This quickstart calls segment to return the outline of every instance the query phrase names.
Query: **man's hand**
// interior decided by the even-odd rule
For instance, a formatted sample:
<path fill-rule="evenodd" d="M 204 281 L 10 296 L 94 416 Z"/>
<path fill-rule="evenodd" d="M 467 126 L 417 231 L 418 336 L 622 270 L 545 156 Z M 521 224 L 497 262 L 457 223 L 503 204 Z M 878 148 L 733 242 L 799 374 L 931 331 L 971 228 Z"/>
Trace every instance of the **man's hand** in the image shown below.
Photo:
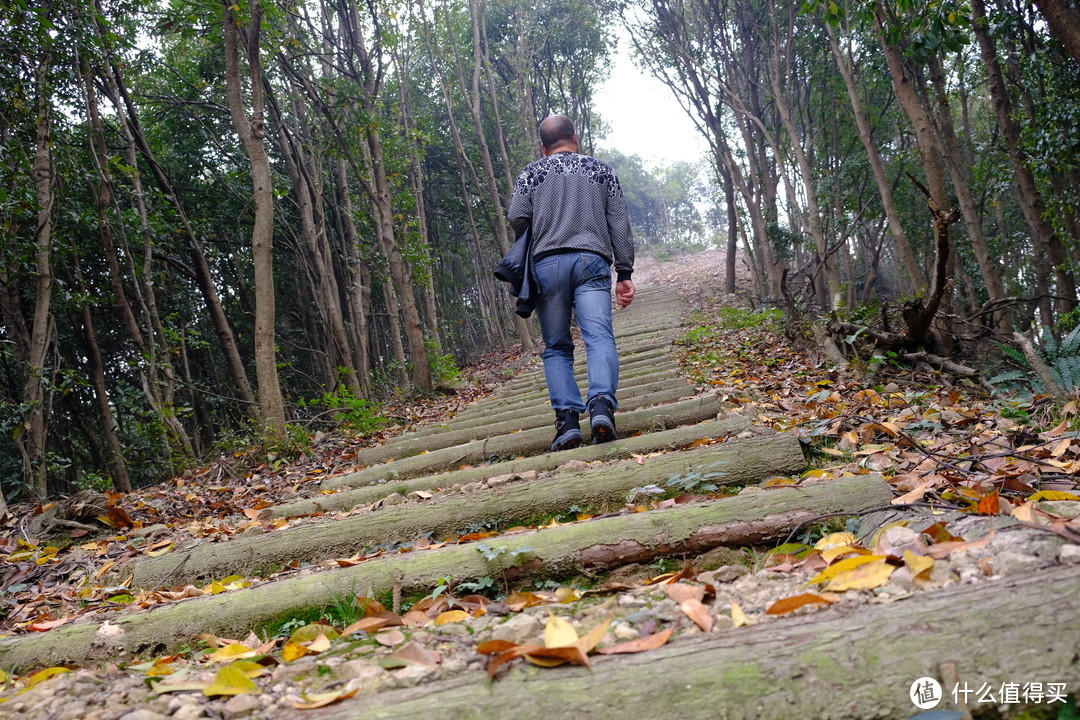
<path fill-rule="evenodd" d="M 635 292 L 635 286 L 632 280 L 626 280 L 617 282 L 615 291 L 617 304 L 619 308 L 626 308 L 632 303 Z"/>

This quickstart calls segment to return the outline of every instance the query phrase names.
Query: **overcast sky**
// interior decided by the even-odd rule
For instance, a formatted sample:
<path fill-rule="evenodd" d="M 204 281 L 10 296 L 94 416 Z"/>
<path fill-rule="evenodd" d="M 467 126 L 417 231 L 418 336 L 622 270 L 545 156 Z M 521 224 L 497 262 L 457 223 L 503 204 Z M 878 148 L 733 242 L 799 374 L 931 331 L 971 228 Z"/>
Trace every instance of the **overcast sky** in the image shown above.
<path fill-rule="evenodd" d="M 625 155 L 639 155 L 652 165 L 677 161 L 697 162 L 707 155 L 707 145 L 668 88 L 650 74 L 637 68 L 629 55 L 629 42 L 620 38 L 613 60 L 611 76 L 600 88 L 595 97 L 595 108 L 610 128 L 609 136 L 597 139 L 597 146 L 614 148 Z"/>

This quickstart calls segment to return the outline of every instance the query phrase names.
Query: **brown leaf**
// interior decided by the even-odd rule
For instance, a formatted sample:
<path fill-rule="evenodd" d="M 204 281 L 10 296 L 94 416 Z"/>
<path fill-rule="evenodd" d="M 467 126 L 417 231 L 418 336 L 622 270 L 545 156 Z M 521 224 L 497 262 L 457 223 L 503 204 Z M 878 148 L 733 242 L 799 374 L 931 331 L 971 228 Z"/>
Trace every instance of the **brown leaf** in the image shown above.
<path fill-rule="evenodd" d="M 547 660 L 554 660 L 576 664 L 583 665 L 591 669 L 591 665 L 586 654 L 581 648 L 576 645 L 558 647 L 540 648 L 525 654 L 527 660 L 538 659 L 542 661 Z"/>
<path fill-rule="evenodd" d="M 814 593 L 804 593 L 795 596 L 782 599 L 775 602 L 765 611 L 768 614 L 777 615 L 789 613 L 808 605 L 817 604 L 833 604 L 835 600 L 826 598 Z"/>
<path fill-rule="evenodd" d="M 667 643 L 676 628 L 672 627 L 658 633 L 642 637 L 599 650 L 599 654 L 618 654 L 635 653 L 655 649 L 660 647 Z"/>
<path fill-rule="evenodd" d="M 500 653 L 491 659 L 488 666 L 488 672 L 489 678 L 493 678 L 501 666 L 513 660 L 517 659 L 534 650 L 543 650 L 542 646 L 531 644 L 517 645 L 505 651 Z"/>
<path fill-rule="evenodd" d="M 710 632 L 713 626 L 713 618 L 710 612 L 699 600 L 691 598 L 684 601 L 679 604 L 680 609 L 696 624 L 706 633 Z"/>
<path fill-rule="evenodd" d="M 510 641 L 499 639 L 493 639 L 480 644 L 476 649 L 478 653 L 486 655 L 494 655 L 507 651 L 519 645 Z"/>
<path fill-rule="evenodd" d="M 976 506 L 975 513 L 981 515 L 995 515 L 1001 513 L 1001 508 L 999 500 L 999 493 L 995 490 L 979 500 Z"/>
<path fill-rule="evenodd" d="M 392 654 L 390 657 L 426 666 L 434 666 L 441 662 L 441 658 L 439 654 L 433 651 L 426 650 L 415 642 L 410 642 Z"/>
<path fill-rule="evenodd" d="M 349 635 L 360 631 L 371 633 L 386 626 L 388 622 L 386 618 L 378 617 L 365 617 L 349 626 L 342 631 L 342 635 Z"/>
<path fill-rule="evenodd" d="M 323 693 L 309 694 L 305 694 L 301 700 L 295 700 L 290 697 L 286 697 L 286 701 L 295 708 L 304 710 L 309 709 L 317 709 L 331 704 L 340 700 L 351 698 L 359 692 L 360 688 L 358 687 L 350 691 L 345 692 L 341 691 L 334 691 Z"/>
<path fill-rule="evenodd" d="M 692 599 L 699 601 L 703 600 L 705 593 L 705 587 L 701 585 L 692 585 L 682 582 L 666 585 L 665 589 L 669 597 L 677 603 L 681 603 L 687 600 Z"/>
<path fill-rule="evenodd" d="M 387 647 L 392 647 L 405 641 L 405 635 L 399 629 L 393 628 L 376 633 L 375 637 L 376 641 L 380 644 Z"/>

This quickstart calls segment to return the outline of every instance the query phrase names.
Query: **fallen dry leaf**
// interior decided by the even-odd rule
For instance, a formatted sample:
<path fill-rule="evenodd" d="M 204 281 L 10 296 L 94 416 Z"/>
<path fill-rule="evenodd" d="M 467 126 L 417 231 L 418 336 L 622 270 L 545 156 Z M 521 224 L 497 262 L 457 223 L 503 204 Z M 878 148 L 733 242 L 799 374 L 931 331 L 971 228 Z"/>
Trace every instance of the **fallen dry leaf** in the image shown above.
<path fill-rule="evenodd" d="M 702 631 L 707 633 L 711 631 L 714 622 L 711 614 L 701 601 L 693 598 L 690 598 L 678 604 L 680 608 Z"/>
<path fill-rule="evenodd" d="M 598 650 L 599 654 L 624 654 L 641 652 L 658 648 L 666 644 L 675 630 L 675 628 L 669 628 L 663 631 L 605 648 Z"/>
<path fill-rule="evenodd" d="M 803 593 L 803 594 L 781 599 L 775 602 L 766 610 L 766 614 L 777 615 L 789 613 L 809 605 L 828 605 L 837 601 L 814 593 Z"/>

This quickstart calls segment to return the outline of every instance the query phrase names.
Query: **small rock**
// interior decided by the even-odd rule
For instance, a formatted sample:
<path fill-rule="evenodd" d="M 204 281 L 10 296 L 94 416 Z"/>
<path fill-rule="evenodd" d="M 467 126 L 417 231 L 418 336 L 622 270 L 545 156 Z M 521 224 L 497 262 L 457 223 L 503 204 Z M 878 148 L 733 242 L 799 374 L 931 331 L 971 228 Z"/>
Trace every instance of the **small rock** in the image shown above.
<path fill-rule="evenodd" d="M 143 527 L 133 531 L 132 536 L 135 537 L 146 537 L 161 532 L 166 532 L 171 529 L 166 525 L 158 523 Z"/>
<path fill-rule="evenodd" d="M 417 663 L 412 663 L 407 666 L 391 673 L 387 685 L 388 688 L 403 688 L 412 687 L 418 684 L 422 681 L 438 672 L 438 666 L 432 666 L 424 665 Z"/>
<path fill-rule="evenodd" d="M 240 534 L 244 536 L 251 536 L 264 534 L 265 530 L 260 526 L 255 525 L 247 527 Z"/>
<path fill-rule="evenodd" d="M 906 566 L 896 569 L 889 578 L 889 582 L 896 585 L 900 590 L 909 592 L 918 589 L 912 576 L 910 569 Z"/>
<path fill-rule="evenodd" d="M 995 574 L 1004 577 L 1032 572 L 1039 569 L 1041 564 L 1038 558 L 1006 550 L 1000 552 L 993 557 L 991 562 Z"/>
<path fill-rule="evenodd" d="M 714 623 L 712 632 L 731 629 L 735 626 L 732 619 L 729 615 L 723 613 L 714 615 Z"/>
<path fill-rule="evenodd" d="M 483 482 L 479 481 L 465 484 L 460 487 L 460 492 L 464 494 L 476 493 L 482 491 L 485 487 Z"/>
<path fill-rule="evenodd" d="M 749 569 L 742 565 L 728 565 L 719 568 L 712 573 L 714 580 L 725 583 L 731 582 L 750 573 Z"/>
<path fill-rule="evenodd" d="M 522 613 L 493 628 L 492 638 L 522 644 L 534 639 L 542 630 L 542 625 L 539 619 L 531 614 Z"/>
<path fill-rule="evenodd" d="M 536 470 L 530 470 L 522 473 L 519 473 L 517 477 L 521 480 L 525 481 L 529 481 L 537 479 L 538 474 Z"/>
<path fill-rule="evenodd" d="M 508 474 L 489 478 L 487 479 L 486 483 L 488 487 L 497 487 L 508 483 L 514 480 L 517 476 L 512 474 Z"/>
<path fill-rule="evenodd" d="M 559 466 L 560 471 L 565 472 L 573 472 L 583 470 L 588 468 L 588 463 L 581 460 L 571 460 Z"/>
<path fill-rule="evenodd" d="M 640 637 L 640 631 L 639 631 L 627 622 L 622 622 L 615 625 L 612 632 L 617 639 L 621 641 L 628 641 Z"/>
<path fill-rule="evenodd" d="M 705 571 L 710 571 L 727 566 L 745 565 L 747 558 L 747 554 L 743 551 L 731 548 L 720 546 L 709 551 L 697 557 L 694 562 L 695 567 Z"/>
<path fill-rule="evenodd" d="M 644 607 L 647 603 L 641 598 L 629 593 L 625 593 L 618 596 L 618 603 L 620 607 L 632 608 L 639 607 Z"/>
<path fill-rule="evenodd" d="M 172 720 L 200 720 L 207 717 L 205 709 L 194 696 L 184 696 L 191 698 L 192 702 L 183 705 L 172 714 Z"/>
<path fill-rule="evenodd" d="M 246 717 L 261 708 L 261 702 L 257 696 L 249 694 L 241 694 L 233 697 L 226 702 L 222 710 L 223 717 L 227 719 Z"/>
<path fill-rule="evenodd" d="M 896 383 L 889 382 L 882 390 L 882 394 L 889 394 L 902 392 L 900 388 Z"/>
<path fill-rule="evenodd" d="M 742 489 L 739 493 L 739 495 L 746 495 L 759 493 L 764 492 L 762 488 L 755 486 L 747 486 Z"/>
<path fill-rule="evenodd" d="M 295 680 L 297 677 L 315 672 L 316 664 L 315 658 L 302 658 L 286 664 L 278 665 L 271 674 L 271 682 L 276 684 Z"/>
<path fill-rule="evenodd" d="M 384 498 L 381 502 L 381 506 L 392 506 L 400 504 L 406 501 L 406 498 L 400 493 L 394 492 Z"/>
<path fill-rule="evenodd" d="M 357 681 L 364 686 L 377 684 L 385 677 L 388 671 L 377 665 L 373 665 L 371 661 L 357 659 L 345 662 L 335 669 L 336 676 L 341 680 L 352 681 Z"/>
<path fill-rule="evenodd" d="M 1060 549 L 1059 560 L 1062 565 L 1072 565 L 1080 563 L 1080 545 L 1072 544 L 1067 544 Z"/>
<path fill-rule="evenodd" d="M 1080 502 L 1072 501 L 1051 501 L 1040 501 L 1035 504 L 1035 508 L 1053 515 L 1071 520 L 1080 517 Z"/>
<path fill-rule="evenodd" d="M 167 716 L 157 712 L 145 708 L 141 708 L 129 712 L 121 716 L 118 720 L 168 720 Z"/>
<path fill-rule="evenodd" d="M 81 703 L 72 704 L 71 700 L 67 700 L 63 708 L 58 714 L 50 716 L 51 720 L 83 720 L 86 715 L 86 707 Z"/>

